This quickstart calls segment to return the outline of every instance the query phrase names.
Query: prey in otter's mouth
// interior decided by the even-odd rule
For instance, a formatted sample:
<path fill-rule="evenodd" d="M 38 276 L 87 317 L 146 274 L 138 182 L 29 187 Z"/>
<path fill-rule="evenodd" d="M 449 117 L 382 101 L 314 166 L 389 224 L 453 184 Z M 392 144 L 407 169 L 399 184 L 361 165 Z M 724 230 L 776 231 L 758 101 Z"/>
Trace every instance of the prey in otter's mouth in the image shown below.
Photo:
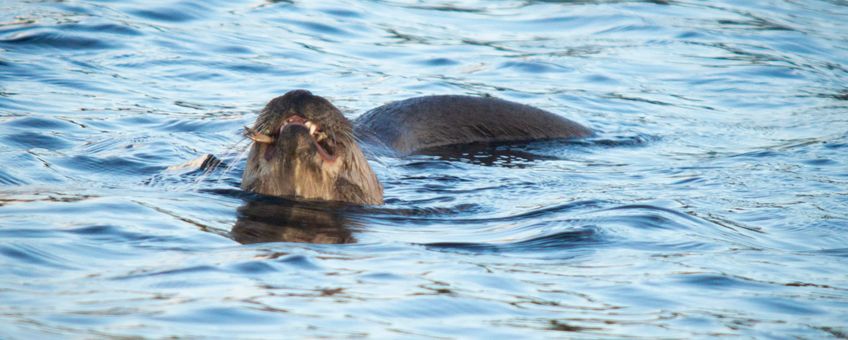
<path fill-rule="evenodd" d="M 279 129 L 275 135 L 267 135 L 245 126 L 245 136 L 258 143 L 273 145 L 277 137 L 283 134 L 282 132 L 288 128 L 298 126 L 308 129 L 312 142 L 321 158 L 326 162 L 333 163 L 336 159 L 333 147 L 333 141 L 329 139 L 326 133 L 320 128 L 318 123 L 314 123 L 299 115 L 294 115 L 287 118 Z M 272 160 L 274 148 L 266 148 L 265 160 Z"/>
<path fill-rule="evenodd" d="M 309 199 L 350 202 L 364 204 L 381 204 L 383 200 L 382 188 L 355 140 L 351 123 L 329 101 L 304 90 L 296 90 L 271 100 L 263 109 L 252 128 L 245 127 L 245 135 L 254 141 L 242 179 L 242 189 L 272 196 L 294 196 Z"/>

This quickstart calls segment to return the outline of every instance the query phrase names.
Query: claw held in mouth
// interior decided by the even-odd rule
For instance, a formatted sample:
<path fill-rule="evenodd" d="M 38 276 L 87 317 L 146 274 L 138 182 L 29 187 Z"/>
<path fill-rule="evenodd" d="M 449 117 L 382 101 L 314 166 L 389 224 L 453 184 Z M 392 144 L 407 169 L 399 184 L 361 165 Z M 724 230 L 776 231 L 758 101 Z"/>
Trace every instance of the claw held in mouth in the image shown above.
<path fill-rule="evenodd" d="M 245 126 L 244 129 L 244 135 L 252 140 L 257 143 L 268 144 L 274 144 L 274 138 L 265 134 L 263 134 L 249 127 Z"/>

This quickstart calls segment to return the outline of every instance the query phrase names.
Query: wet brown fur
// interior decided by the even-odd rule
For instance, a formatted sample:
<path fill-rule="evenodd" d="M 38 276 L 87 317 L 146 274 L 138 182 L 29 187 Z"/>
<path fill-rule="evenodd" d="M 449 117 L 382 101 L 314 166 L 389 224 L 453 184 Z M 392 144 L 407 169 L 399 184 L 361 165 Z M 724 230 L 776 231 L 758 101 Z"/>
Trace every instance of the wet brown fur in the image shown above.
<path fill-rule="evenodd" d="M 553 139 L 586 137 L 592 134 L 591 130 L 573 121 L 547 111 L 535 107 L 491 97 L 477 97 L 453 95 L 437 95 L 412 98 L 387 104 L 371 110 L 362 115 L 356 122 L 357 133 L 386 145 L 401 155 L 408 155 L 424 149 L 479 142 L 500 143 Z"/>

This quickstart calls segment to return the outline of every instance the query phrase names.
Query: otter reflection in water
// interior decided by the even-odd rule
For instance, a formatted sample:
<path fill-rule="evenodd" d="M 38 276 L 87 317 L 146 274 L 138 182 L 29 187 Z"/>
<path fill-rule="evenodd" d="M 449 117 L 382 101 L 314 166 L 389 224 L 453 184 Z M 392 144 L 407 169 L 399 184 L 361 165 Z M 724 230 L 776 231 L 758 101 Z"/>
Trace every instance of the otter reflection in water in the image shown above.
<path fill-rule="evenodd" d="M 294 242 L 331 244 L 352 243 L 356 242 L 350 229 L 351 223 L 345 216 L 346 210 L 341 208 L 339 203 L 298 201 L 264 197 L 255 199 L 250 199 L 237 210 L 237 221 L 231 231 L 231 236 L 235 241 L 245 244 L 268 242 Z"/>
<path fill-rule="evenodd" d="M 374 205 L 383 203 L 383 190 L 358 143 L 383 150 L 388 150 L 400 156 L 437 148 L 485 143 L 502 143 L 537 140 L 585 137 L 592 133 L 588 128 L 555 114 L 529 106 L 490 97 L 448 96 L 419 97 L 391 103 L 371 110 L 352 122 L 327 100 L 304 90 L 294 90 L 270 101 L 261 112 L 252 128 L 246 128 L 246 135 L 254 141 L 251 148 L 243 175 L 241 187 L 245 190 L 267 195 Z"/>

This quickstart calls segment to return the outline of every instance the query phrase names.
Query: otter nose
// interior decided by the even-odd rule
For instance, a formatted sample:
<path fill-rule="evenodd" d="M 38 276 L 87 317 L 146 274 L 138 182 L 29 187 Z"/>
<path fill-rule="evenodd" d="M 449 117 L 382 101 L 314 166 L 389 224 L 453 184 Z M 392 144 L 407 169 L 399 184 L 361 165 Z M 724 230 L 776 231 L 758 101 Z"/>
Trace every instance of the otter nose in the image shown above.
<path fill-rule="evenodd" d="M 307 119 L 299 115 L 294 115 L 289 117 L 285 120 L 286 124 L 305 124 L 307 121 Z"/>
<path fill-rule="evenodd" d="M 282 124 L 279 128 L 279 134 L 282 134 L 287 128 L 295 126 L 299 126 L 306 127 L 307 119 L 302 116 L 298 115 L 292 115 L 285 119 Z"/>

